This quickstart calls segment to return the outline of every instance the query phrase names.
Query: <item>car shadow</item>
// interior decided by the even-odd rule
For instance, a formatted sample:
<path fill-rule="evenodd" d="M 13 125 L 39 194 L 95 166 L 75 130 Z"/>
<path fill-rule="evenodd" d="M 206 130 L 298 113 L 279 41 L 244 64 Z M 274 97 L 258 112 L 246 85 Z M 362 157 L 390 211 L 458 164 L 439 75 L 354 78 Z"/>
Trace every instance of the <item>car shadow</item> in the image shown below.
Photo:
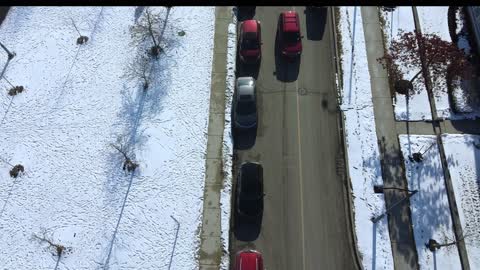
<path fill-rule="evenodd" d="M 258 79 L 260 64 L 261 60 L 260 59 L 257 63 L 251 64 L 242 63 L 237 55 L 236 68 L 235 74 L 237 78 L 240 77 L 252 77 L 256 80 Z"/>
<path fill-rule="evenodd" d="M 255 10 L 256 10 L 255 6 L 237 6 L 235 7 L 234 8 L 234 12 L 236 15 L 239 22 L 247 20 L 253 19 L 255 15 Z"/>
<path fill-rule="evenodd" d="M 275 69 L 274 74 L 276 77 L 276 79 L 282 82 L 293 82 L 297 80 L 299 72 L 301 57 L 297 57 L 291 60 L 281 55 L 281 52 L 279 38 L 279 34 L 278 29 L 276 33 L 275 44 Z"/>
<path fill-rule="evenodd" d="M 325 32 L 326 23 L 327 19 L 327 7 L 320 7 L 314 8 L 310 7 L 305 9 L 306 27 L 307 39 L 317 41 L 322 40 Z"/>

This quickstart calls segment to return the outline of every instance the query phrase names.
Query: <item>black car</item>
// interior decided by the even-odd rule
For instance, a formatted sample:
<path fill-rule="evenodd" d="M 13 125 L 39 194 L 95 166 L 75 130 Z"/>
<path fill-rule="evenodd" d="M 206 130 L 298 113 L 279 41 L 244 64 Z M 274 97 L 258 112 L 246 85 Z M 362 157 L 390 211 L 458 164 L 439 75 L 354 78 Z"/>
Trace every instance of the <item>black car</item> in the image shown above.
<path fill-rule="evenodd" d="M 253 241 L 258 238 L 261 228 L 263 213 L 263 199 L 264 195 L 263 188 L 263 167 L 257 163 L 247 162 L 242 164 L 237 177 L 237 181 L 234 198 L 234 233 L 237 239 L 241 241 Z"/>

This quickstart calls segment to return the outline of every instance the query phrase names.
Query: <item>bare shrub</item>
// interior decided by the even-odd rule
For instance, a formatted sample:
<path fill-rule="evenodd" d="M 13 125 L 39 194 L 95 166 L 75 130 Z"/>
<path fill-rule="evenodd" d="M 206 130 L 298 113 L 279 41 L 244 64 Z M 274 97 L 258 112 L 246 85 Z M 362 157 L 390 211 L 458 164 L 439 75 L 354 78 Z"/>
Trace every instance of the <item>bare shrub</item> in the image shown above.
<path fill-rule="evenodd" d="M 21 171 L 23 174 L 24 170 L 24 166 L 23 166 L 19 164 L 18 164 L 14 166 L 13 167 L 10 171 L 9 173 L 11 177 L 16 178 L 17 178 Z"/>
<path fill-rule="evenodd" d="M 34 233 L 32 236 L 33 239 L 36 240 L 41 243 L 47 243 L 49 248 L 53 251 L 53 255 L 56 256 L 60 257 L 68 252 L 71 252 L 72 248 L 70 247 L 66 247 L 63 245 L 58 243 L 54 243 L 52 239 L 54 237 L 48 235 L 48 230 L 44 228 L 42 228 L 40 236 Z"/>
<path fill-rule="evenodd" d="M 161 48 L 160 41 L 161 29 L 159 28 L 163 25 L 164 20 L 160 16 L 160 14 L 153 12 L 148 6 L 139 21 L 135 25 L 131 26 L 130 30 L 132 39 L 138 44 L 150 40 L 152 45 L 148 51 L 151 56 L 157 57 L 164 50 Z"/>
<path fill-rule="evenodd" d="M 11 96 L 14 96 L 18 94 L 18 93 L 22 93 L 25 90 L 23 86 L 15 86 L 13 87 L 8 90 L 8 94 Z"/>
<path fill-rule="evenodd" d="M 134 161 L 129 157 L 126 145 L 121 143 L 117 144 L 119 145 L 113 144 L 109 144 L 120 153 L 121 153 L 124 158 L 124 160 L 122 168 L 125 172 L 125 170 L 128 172 L 134 172 L 135 170 L 139 165 L 139 164 Z"/>

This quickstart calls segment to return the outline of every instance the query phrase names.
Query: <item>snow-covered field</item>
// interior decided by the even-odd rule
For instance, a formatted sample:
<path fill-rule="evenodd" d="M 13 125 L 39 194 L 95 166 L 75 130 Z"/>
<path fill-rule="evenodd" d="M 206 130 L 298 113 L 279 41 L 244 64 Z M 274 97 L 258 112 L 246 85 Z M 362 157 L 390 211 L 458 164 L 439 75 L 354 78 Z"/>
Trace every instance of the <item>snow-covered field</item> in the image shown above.
<path fill-rule="evenodd" d="M 425 245 L 431 238 L 442 244 L 448 243 L 455 240 L 452 224 L 448 199 L 445 186 L 439 152 L 435 136 L 421 135 L 400 135 L 399 139 L 404 159 L 409 191 L 419 191 L 410 198 L 411 215 L 415 241 L 417 248 L 420 269 L 443 269 L 447 270 L 462 269 L 457 248 L 455 245 L 441 248 L 434 253 L 427 249 Z M 423 162 L 418 162 L 410 161 L 408 157 L 417 152 L 423 153 Z"/>
<path fill-rule="evenodd" d="M 405 121 L 415 121 L 430 120 L 432 119 L 427 92 L 425 85 L 423 76 L 419 75 L 413 82 L 414 89 L 416 94 L 412 95 L 407 99 L 405 95 L 395 93 L 394 106 L 395 116 L 396 120 Z M 397 6 L 393 12 L 387 12 L 382 10 L 381 14 L 385 22 L 385 26 L 383 30 L 387 39 L 387 47 L 392 40 L 398 38 L 399 33 L 404 32 L 413 32 L 415 29 L 412 7 L 406 6 Z M 408 69 L 400 64 L 399 69 L 403 75 L 404 79 L 409 80 L 415 76 L 420 70 Z"/>
<path fill-rule="evenodd" d="M 367 59 L 360 7 L 357 7 L 356 16 L 354 21 L 354 7 L 340 7 L 340 23 L 339 27 L 341 34 L 342 51 L 340 59 L 343 72 L 343 85 L 340 85 L 342 100 L 341 108 L 345 117 L 345 131 L 347 146 L 350 180 L 352 184 L 355 219 L 355 228 L 358 249 L 361 254 L 362 263 L 365 270 L 370 269 L 393 269 L 393 261 L 386 217 L 374 224 L 370 221 L 371 217 L 381 214 L 385 209 L 383 194 L 374 194 L 373 185 L 382 183 L 380 160 L 376 134 L 369 72 Z M 355 47 L 353 58 L 353 69 L 350 68 L 352 63 L 352 42 L 353 36 Z M 355 22 L 355 34 L 352 30 Z M 350 89 L 350 73 L 352 80 Z"/>
<path fill-rule="evenodd" d="M 448 22 L 448 6 L 440 6 L 434 7 L 430 6 L 422 7 L 418 6 L 417 9 L 421 27 L 422 33 L 436 34 L 443 40 L 451 42 L 452 40 L 449 33 Z M 447 119 L 459 119 L 480 117 L 480 106 L 470 106 L 471 113 L 463 114 L 456 114 L 451 110 L 448 99 L 446 78 L 440 78 L 434 82 L 434 88 L 435 102 L 438 116 Z M 464 91 L 466 91 L 465 87 L 458 86 L 454 91 L 454 95 L 460 99 L 465 96 Z M 468 102 L 462 102 L 467 104 L 462 106 L 468 106 Z M 461 26 L 460 22 L 457 23 Z M 479 103 L 474 105 L 480 105 Z"/>
<path fill-rule="evenodd" d="M 198 231 L 201 221 L 203 188 L 214 26 L 214 7 L 174 7 L 170 13 L 164 37 L 173 40 L 159 60 L 152 64 L 152 77 L 149 90 L 142 92 L 138 79 L 128 78 L 128 66 L 138 55 L 140 46 L 132 45 L 129 27 L 134 25 L 143 7 L 13 7 L 0 28 L 0 40 L 17 55 L 9 64 L 5 77 L 14 85 L 22 85 L 27 89 L 12 99 L 5 91 L 12 87 L 3 78 L 0 83 L 4 91 L 0 98 L 0 113 L 3 119 L 0 125 L 0 155 L 4 161 L 25 166 L 25 174 L 16 179 L 9 177 L 10 166 L 2 161 L 0 169 L 0 261 L 4 269 L 53 269 L 58 260 L 48 245 L 32 239 L 33 234 L 41 235 L 43 227 L 53 242 L 72 248 L 67 254 L 62 255 L 58 269 L 101 269 L 108 260 L 110 269 L 168 269 L 171 261 L 171 269 L 195 269 L 198 244 Z M 123 157 L 109 145 L 118 143 L 117 138 L 122 138 L 126 151 L 141 165 L 133 176 L 122 171 Z M 76 45 L 78 35 L 72 24 L 72 18 L 82 34 L 90 37 L 85 45 Z M 164 17 L 167 9 L 159 7 L 153 9 Z M 181 30 L 186 31 L 183 37 L 176 33 Z"/>
<path fill-rule="evenodd" d="M 461 222 L 467 250 L 470 267 L 470 269 L 480 269 L 480 207 L 479 209 L 480 198 L 480 136 L 476 135 L 461 134 L 444 134 L 442 138 L 445 151 L 454 189 L 455 197 Z"/>

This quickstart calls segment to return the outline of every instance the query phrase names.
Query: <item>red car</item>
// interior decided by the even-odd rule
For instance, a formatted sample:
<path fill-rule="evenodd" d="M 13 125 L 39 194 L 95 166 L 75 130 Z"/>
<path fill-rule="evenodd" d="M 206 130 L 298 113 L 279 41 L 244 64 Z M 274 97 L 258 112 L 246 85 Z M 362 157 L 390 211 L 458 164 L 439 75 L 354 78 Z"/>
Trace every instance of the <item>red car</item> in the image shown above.
<path fill-rule="evenodd" d="M 255 20 L 246 20 L 240 25 L 239 44 L 239 55 L 242 62 L 249 63 L 255 63 L 260 60 L 261 56 L 261 26 L 259 21 Z"/>
<path fill-rule="evenodd" d="M 263 259 L 261 253 L 257 251 L 253 250 L 244 250 L 237 253 L 235 261 L 235 266 L 234 270 L 264 270 L 263 265 Z"/>
<path fill-rule="evenodd" d="M 298 13 L 295 11 L 287 11 L 281 13 L 279 21 L 279 34 L 281 50 L 281 54 L 289 58 L 294 58 L 300 55 L 302 51 L 302 46 L 300 30 L 300 25 Z"/>

